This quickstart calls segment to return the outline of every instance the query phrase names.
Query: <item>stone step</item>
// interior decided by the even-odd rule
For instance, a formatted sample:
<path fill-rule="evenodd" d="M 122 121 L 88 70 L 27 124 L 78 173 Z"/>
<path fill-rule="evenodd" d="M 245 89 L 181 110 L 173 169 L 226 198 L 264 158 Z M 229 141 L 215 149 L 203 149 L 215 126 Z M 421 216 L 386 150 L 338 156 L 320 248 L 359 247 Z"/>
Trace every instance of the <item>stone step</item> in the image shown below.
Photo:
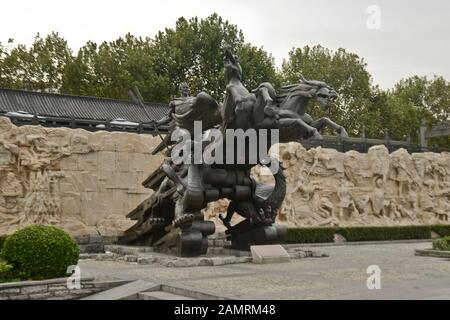
<path fill-rule="evenodd" d="M 185 286 L 178 284 L 176 286 L 172 285 L 165 284 L 161 284 L 161 291 L 173 294 L 179 296 L 190 297 L 195 300 L 233 300 L 233 298 L 225 296 L 220 295 L 214 292 L 210 292 L 210 291 L 198 288 L 194 288 Z"/>
<path fill-rule="evenodd" d="M 174 294 L 169 292 L 159 291 L 153 291 L 151 292 L 142 292 L 138 294 L 138 299 L 141 300 L 197 300 L 193 298 L 186 296 Z"/>
<path fill-rule="evenodd" d="M 136 298 L 140 292 L 151 290 L 159 290 L 160 286 L 159 284 L 152 283 L 148 281 L 141 280 L 137 280 L 132 282 L 95 294 L 84 298 L 81 300 L 111 300 L 132 299 Z"/>

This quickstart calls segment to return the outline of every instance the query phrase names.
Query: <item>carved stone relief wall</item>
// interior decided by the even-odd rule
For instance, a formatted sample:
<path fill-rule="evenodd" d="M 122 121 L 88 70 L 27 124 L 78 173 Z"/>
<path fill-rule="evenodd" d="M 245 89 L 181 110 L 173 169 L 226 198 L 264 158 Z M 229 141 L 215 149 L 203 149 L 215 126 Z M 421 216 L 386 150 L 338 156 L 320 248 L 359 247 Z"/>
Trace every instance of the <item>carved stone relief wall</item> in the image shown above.
<path fill-rule="evenodd" d="M 450 213 L 450 153 L 425 153 L 409 154 L 405 149 L 400 149 L 390 154 L 384 145 L 372 147 L 366 155 L 353 151 L 342 153 L 335 150 L 318 148 L 307 150 L 297 143 L 278 145 L 278 154 L 285 168 L 288 188 L 286 197 L 278 216 L 278 222 L 294 227 L 345 226 L 383 226 L 437 224 L 448 224 Z M 228 202 L 224 201 L 211 204 L 206 215 L 220 226 L 218 212 L 226 211 Z M 260 180 L 267 183 L 272 179 L 271 174 L 258 166 L 254 171 L 254 175 Z"/>
<path fill-rule="evenodd" d="M 130 211 L 150 194 L 151 190 L 143 188 L 141 184 L 148 174 L 157 168 L 162 160 L 162 156 L 151 156 L 152 149 L 159 143 L 159 139 L 148 135 L 139 135 L 130 133 L 90 132 L 81 129 L 45 128 L 38 126 L 27 126 L 15 127 L 8 118 L 0 117 L 0 234 L 9 234 L 26 225 L 40 223 L 57 225 L 62 227 L 74 235 L 99 232 L 105 235 L 116 235 L 134 223 L 124 217 Z"/>

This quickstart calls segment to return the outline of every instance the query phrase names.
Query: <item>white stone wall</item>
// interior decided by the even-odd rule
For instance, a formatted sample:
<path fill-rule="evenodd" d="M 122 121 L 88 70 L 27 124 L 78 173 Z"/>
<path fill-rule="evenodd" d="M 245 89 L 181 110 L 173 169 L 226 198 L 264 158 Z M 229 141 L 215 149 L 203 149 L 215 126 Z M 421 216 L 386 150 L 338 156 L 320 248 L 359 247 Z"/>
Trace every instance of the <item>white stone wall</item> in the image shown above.
<path fill-rule="evenodd" d="M 92 133 L 81 129 L 45 128 L 38 126 L 26 126 L 16 127 L 6 118 L 0 118 L 0 233 L 11 233 L 21 226 L 34 223 L 49 223 L 59 225 L 75 235 L 99 231 L 103 234 L 116 234 L 117 230 L 126 228 L 133 223 L 123 217 L 149 195 L 152 191 L 141 186 L 142 181 L 161 164 L 162 156 L 151 156 L 151 151 L 160 141 L 158 137 L 128 133 L 108 132 L 98 132 Z"/>
<path fill-rule="evenodd" d="M 344 226 L 386 226 L 448 224 L 450 213 L 450 153 L 423 153 L 409 154 L 405 149 L 400 149 L 390 154 L 385 146 L 373 146 L 367 154 L 351 151 L 344 153 L 329 149 L 316 148 L 307 150 L 297 143 L 280 144 L 278 156 L 286 169 L 287 193 L 278 215 L 278 222 L 293 227 Z M 220 200 L 209 205 L 206 216 L 215 222 L 219 230 L 223 229 L 217 214 L 225 212 L 228 205 L 228 200 Z M 263 174 L 260 167 L 255 167 L 252 174 L 261 182 L 269 183 L 274 179 L 271 175 Z"/>

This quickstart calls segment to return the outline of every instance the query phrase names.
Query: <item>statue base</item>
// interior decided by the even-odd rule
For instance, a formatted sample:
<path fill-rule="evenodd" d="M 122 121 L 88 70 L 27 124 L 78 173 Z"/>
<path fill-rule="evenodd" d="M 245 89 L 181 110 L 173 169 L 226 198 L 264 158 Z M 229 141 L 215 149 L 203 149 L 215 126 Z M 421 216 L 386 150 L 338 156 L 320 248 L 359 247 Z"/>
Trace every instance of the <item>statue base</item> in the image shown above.
<path fill-rule="evenodd" d="M 231 249 L 244 250 L 249 251 L 252 245 L 260 245 L 279 244 L 284 242 L 284 237 L 287 231 L 287 227 L 284 225 L 275 224 L 270 226 L 249 226 L 246 219 L 232 228 L 226 231 L 228 240 L 231 240 Z"/>
<path fill-rule="evenodd" d="M 192 257 L 206 254 L 208 247 L 208 239 L 207 237 L 215 232 L 215 227 L 214 223 L 210 221 L 194 220 L 191 226 L 187 228 L 178 228 L 172 227 L 172 229 L 160 239 L 153 244 L 153 249 L 157 252 L 184 257 Z"/>

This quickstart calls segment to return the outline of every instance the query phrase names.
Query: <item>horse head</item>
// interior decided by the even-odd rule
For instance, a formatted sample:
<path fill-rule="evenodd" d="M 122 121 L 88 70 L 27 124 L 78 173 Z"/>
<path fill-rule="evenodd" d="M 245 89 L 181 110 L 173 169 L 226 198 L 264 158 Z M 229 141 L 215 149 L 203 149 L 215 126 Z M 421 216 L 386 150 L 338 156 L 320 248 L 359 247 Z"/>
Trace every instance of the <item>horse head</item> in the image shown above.
<path fill-rule="evenodd" d="M 335 98 L 337 98 L 337 92 L 330 86 L 323 81 L 311 80 L 306 80 L 301 73 L 300 75 L 301 79 L 301 83 L 302 83 L 311 87 L 310 91 L 313 99 L 314 98 L 323 106 L 328 107 Z"/>
<path fill-rule="evenodd" d="M 305 109 L 308 101 L 314 99 L 320 103 L 323 107 L 329 107 L 337 96 L 337 92 L 331 87 L 323 81 L 311 80 L 307 80 L 301 75 L 299 83 L 282 87 L 280 93 L 277 97 L 277 100 L 281 108 L 294 110 L 296 106 L 300 105 L 303 110 Z"/>

